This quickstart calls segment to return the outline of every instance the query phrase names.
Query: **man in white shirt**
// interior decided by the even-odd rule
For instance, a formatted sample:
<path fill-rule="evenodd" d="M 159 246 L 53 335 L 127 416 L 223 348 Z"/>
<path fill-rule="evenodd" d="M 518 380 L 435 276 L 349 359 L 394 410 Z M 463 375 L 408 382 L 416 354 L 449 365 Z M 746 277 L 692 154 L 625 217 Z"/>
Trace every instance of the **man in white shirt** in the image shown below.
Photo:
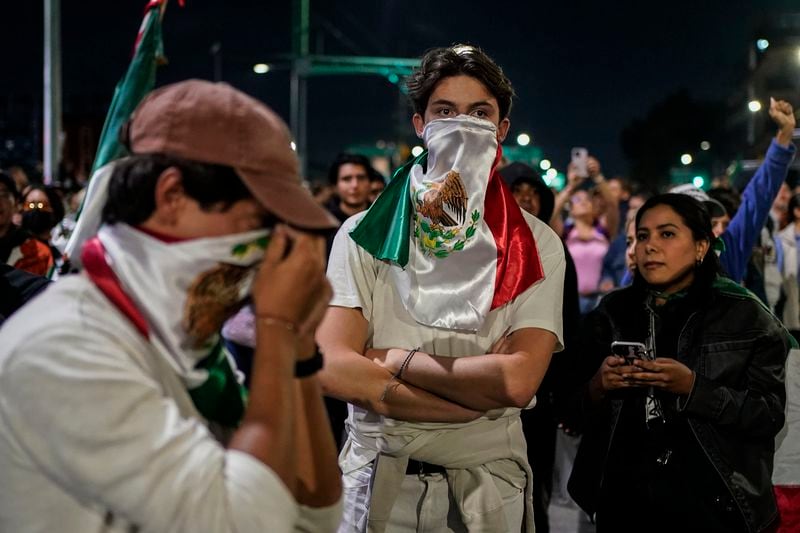
<path fill-rule="evenodd" d="M 138 107 L 125 131 L 132 156 L 117 163 L 101 195 L 104 206 L 100 231 L 82 247 L 82 274 L 64 277 L 7 321 L 0 332 L 0 531 L 85 533 L 114 531 L 195 532 L 332 531 L 339 525 L 341 489 L 335 447 L 325 416 L 316 372 L 322 364 L 312 336 L 332 294 L 324 273 L 324 238 L 313 234 L 338 225 L 302 188 L 286 125 L 268 107 L 227 85 L 191 80 L 154 90 Z M 223 322 L 251 295 L 257 340 L 249 394 L 244 393 L 218 335 Z M 299 229 L 275 225 L 279 219 Z"/>
<path fill-rule="evenodd" d="M 336 294 L 316 337 L 327 360 L 321 379 L 326 393 L 349 402 L 348 439 L 340 456 L 345 494 L 344 521 L 339 531 L 532 531 L 531 478 L 518 410 L 530 406 L 553 353 L 562 347 L 561 310 L 565 256 L 558 237 L 543 223 L 521 211 L 495 169 L 501 155 L 498 145 L 507 135 L 513 89 L 500 68 L 478 48 L 459 45 L 429 51 L 407 84 L 414 108 L 413 124 L 429 150 L 399 170 L 370 210 L 346 221 L 335 238 L 327 272 Z"/>

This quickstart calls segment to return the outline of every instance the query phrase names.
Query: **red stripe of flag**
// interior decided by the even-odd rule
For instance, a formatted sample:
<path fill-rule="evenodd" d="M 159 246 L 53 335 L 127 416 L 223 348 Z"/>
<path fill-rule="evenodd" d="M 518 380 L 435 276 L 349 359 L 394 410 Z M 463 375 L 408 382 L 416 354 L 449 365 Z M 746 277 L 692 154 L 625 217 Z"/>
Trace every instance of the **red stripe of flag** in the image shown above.
<path fill-rule="evenodd" d="M 532 232 L 508 187 L 497 170 L 497 166 L 502 156 L 502 148 L 498 146 L 497 154 L 493 164 L 485 198 L 484 213 L 485 221 L 492 233 L 497 247 L 497 263 L 495 289 L 491 309 L 496 309 L 508 303 L 535 283 L 545 277 L 538 250 Z"/>

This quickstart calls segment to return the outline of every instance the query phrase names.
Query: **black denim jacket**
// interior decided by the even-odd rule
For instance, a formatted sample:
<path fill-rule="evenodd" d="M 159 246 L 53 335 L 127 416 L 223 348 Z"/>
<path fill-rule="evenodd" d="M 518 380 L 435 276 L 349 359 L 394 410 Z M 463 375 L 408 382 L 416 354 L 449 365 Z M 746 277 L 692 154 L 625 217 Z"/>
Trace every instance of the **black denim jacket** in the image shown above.
<path fill-rule="evenodd" d="M 687 397 L 674 396 L 677 412 L 685 417 L 701 448 L 726 486 L 745 519 L 749 531 L 757 532 L 766 529 L 777 517 L 777 508 L 771 485 L 775 436 L 785 423 L 785 362 L 793 340 L 778 320 L 752 294 L 726 278 L 718 278 L 710 289 L 692 295 L 690 308 L 680 318 L 677 359 L 696 372 L 694 388 Z M 588 513 L 594 516 L 610 449 L 624 399 L 609 393 L 602 402 L 592 403 L 585 388 L 582 397 L 584 433 L 569 483 L 570 495 Z M 609 344 L 615 340 L 644 342 L 650 326 L 645 292 L 641 288 L 629 287 L 609 293 L 587 318 L 583 337 L 588 340 L 581 355 L 585 363 L 584 374 L 586 384 L 610 353 Z M 691 482 L 692 472 L 687 472 L 687 482 Z"/>

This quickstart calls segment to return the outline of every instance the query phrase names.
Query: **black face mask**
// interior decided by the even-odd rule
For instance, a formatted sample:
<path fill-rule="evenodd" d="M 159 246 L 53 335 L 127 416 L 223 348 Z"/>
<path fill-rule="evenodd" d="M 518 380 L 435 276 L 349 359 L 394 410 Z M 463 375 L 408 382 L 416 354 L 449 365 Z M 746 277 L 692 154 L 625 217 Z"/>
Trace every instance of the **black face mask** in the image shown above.
<path fill-rule="evenodd" d="M 54 227 L 56 223 L 54 219 L 53 213 L 38 209 L 28 210 L 22 213 L 22 227 L 32 233 L 37 235 L 48 231 Z"/>

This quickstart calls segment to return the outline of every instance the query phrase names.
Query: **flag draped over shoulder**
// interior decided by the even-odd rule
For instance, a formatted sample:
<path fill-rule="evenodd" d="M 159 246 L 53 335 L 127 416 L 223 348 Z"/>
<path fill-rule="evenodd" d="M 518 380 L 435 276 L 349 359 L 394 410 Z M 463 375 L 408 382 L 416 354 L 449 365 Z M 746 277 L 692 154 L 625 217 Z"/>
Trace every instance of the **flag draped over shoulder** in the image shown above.
<path fill-rule="evenodd" d="M 106 201 L 108 181 L 112 173 L 114 161 L 129 155 L 126 148 L 119 140 L 119 131 L 143 98 L 155 87 L 156 67 L 165 62 L 164 58 L 161 20 L 168 0 L 152 0 L 146 5 L 144 17 L 135 41 L 133 57 L 127 71 L 116 87 L 101 135 L 87 192 L 78 216 L 78 222 L 66 247 L 66 255 L 78 266 L 81 245 L 97 232 L 103 207 Z"/>
<path fill-rule="evenodd" d="M 361 247 L 376 258 L 390 263 L 394 284 L 408 312 L 419 323 L 441 328 L 478 331 L 490 311 L 508 303 L 545 276 L 530 226 L 496 169 L 503 150 L 497 145 L 495 131 L 489 122 L 458 118 L 433 121 L 426 129 L 426 142 L 430 149 L 396 171 L 386 189 L 351 232 L 350 237 Z"/>

